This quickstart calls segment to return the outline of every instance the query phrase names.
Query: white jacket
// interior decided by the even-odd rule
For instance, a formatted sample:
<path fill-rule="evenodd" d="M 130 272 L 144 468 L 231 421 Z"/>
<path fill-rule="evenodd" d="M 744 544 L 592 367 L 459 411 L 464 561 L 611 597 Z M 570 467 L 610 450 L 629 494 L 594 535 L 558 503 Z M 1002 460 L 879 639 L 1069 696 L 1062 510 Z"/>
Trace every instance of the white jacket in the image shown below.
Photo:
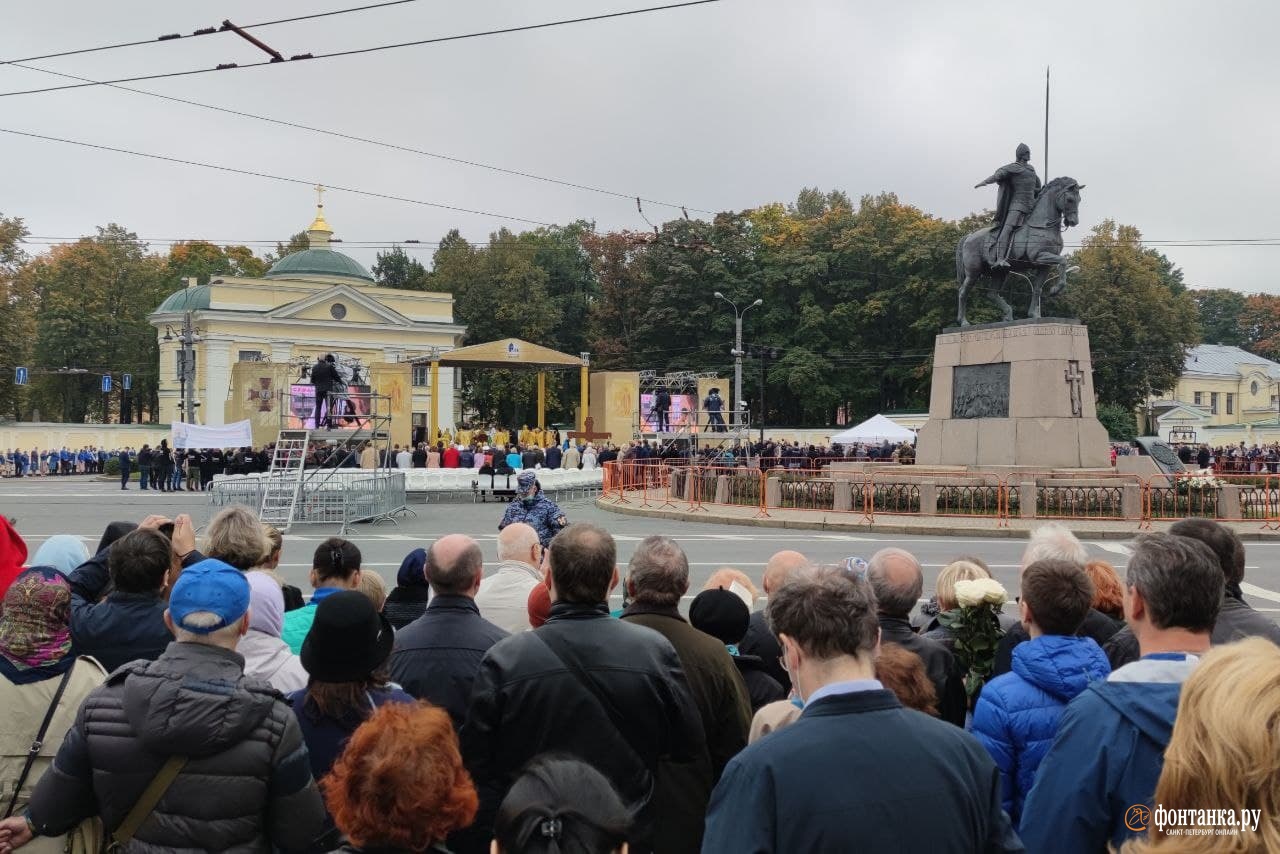
<path fill-rule="evenodd" d="M 529 594 L 542 580 L 541 571 L 521 561 L 508 560 L 501 563 L 495 573 L 482 580 L 475 602 L 483 618 L 512 634 L 531 629 L 527 605 Z"/>
<path fill-rule="evenodd" d="M 295 655 L 281 638 L 251 628 L 238 642 L 237 651 L 245 658 L 245 676 L 268 681 L 277 690 L 286 694 L 305 688 L 308 682 L 308 675 L 301 663 L 299 656 Z"/>

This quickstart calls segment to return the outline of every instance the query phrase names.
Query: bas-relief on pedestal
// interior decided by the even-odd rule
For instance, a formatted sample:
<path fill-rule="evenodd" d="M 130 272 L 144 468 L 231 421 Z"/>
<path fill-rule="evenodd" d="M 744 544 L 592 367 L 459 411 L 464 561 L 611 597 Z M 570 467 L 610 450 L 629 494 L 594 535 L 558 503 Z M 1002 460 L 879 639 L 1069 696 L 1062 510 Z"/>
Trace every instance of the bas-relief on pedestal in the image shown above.
<path fill-rule="evenodd" d="M 936 338 L 929 419 L 918 437 L 917 463 L 923 465 L 1047 468 L 1103 468 L 1109 465 L 1108 436 L 1096 416 L 1087 328 L 1074 319 L 1036 319 L 947 330 Z"/>

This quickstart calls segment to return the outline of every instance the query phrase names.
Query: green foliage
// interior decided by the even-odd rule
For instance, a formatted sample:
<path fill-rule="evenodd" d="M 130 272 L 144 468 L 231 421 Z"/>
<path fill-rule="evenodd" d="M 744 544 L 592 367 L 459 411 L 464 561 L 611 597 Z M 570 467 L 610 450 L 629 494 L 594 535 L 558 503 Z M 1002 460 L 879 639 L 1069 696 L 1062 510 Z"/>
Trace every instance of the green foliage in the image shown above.
<path fill-rule="evenodd" d="M 429 289 L 427 269 L 417 259 L 410 256 L 400 246 L 394 246 L 390 252 L 378 253 L 371 272 L 379 285 L 389 288 L 424 291 Z"/>
<path fill-rule="evenodd" d="M 1133 410 L 1149 391 L 1159 393 L 1172 388 L 1183 370 L 1186 349 L 1200 342 L 1196 304 L 1165 257 L 1155 250 L 1142 247 L 1139 230 L 1107 220 L 1096 226 L 1070 261 L 1082 269 L 1071 279 L 1064 299 L 1069 310 L 1089 327 L 1095 388 L 1099 401 Z"/>
<path fill-rule="evenodd" d="M 20 218 L 7 218 L 0 214 L 0 419 L 19 417 L 25 390 L 13 385 L 15 366 L 27 365 L 33 334 L 31 320 L 34 298 L 26 284 L 18 275 L 26 257 L 21 247 L 21 240 L 29 233 Z"/>
<path fill-rule="evenodd" d="M 1244 347 L 1252 352 L 1270 359 L 1280 358 L 1280 296 L 1259 293 L 1246 298 L 1244 309 L 1240 317 L 1240 328 Z"/>
<path fill-rule="evenodd" d="M 1198 311 L 1202 339 L 1207 343 L 1237 346 L 1244 346 L 1247 342 L 1242 321 L 1246 306 L 1246 299 L 1243 293 L 1226 289 L 1205 289 L 1189 291 L 1190 295 L 1195 303 Z"/>
<path fill-rule="evenodd" d="M 1102 404 L 1097 407 L 1097 419 L 1106 428 L 1109 438 L 1113 441 L 1131 442 L 1137 435 L 1137 423 L 1134 411 L 1112 404 Z"/>
<path fill-rule="evenodd" d="M 268 267 L 290 254 L 310 248 L 310 240 L 305 230 L 294 234 L 284 243 L 277 242 L 274 253 L 267 254 L 264 259 L 264 264 Z"/>
<path fill-rule="evenodd" d="M 208 284 L 212 278 L 225 275 L 243 277 L 261 277 L 269 267 L 263 260 L 258 258 L 246 246 L 233 246 L 221 247 L 205 241 L 177 242 L 171 246 L 165 265 L 165 276 L 179 288 L 188 277 L 195 277 L 200 285 Z"/>
<path fill-rule="evenodd" d="M 939 623 L 953 632 L 955 640 L 953 650 L 961 667 L 965 672 L 964 683 L 967 697 L 972 705 L 993 670 L 995 654 L 999 641 L 1004 634 L 993 605 L 984 604 L 976 606 L 959 607 L 940 613 L 938 617 Z"/>

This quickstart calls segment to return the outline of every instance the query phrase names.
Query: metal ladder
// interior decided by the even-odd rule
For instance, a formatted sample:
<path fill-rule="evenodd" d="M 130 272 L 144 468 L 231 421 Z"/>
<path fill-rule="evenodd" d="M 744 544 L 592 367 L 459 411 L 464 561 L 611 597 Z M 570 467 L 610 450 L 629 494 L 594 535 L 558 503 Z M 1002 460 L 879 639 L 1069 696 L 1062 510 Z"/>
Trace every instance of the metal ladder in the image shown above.
<path fill-rule="evenodd" d="M 263 492 L 259 515 L 261 521 L 273 525 L 281 531 L 287 531 L 294 518 L 310 436 L 310 430 L 283 430 L 279 432 Z"/>

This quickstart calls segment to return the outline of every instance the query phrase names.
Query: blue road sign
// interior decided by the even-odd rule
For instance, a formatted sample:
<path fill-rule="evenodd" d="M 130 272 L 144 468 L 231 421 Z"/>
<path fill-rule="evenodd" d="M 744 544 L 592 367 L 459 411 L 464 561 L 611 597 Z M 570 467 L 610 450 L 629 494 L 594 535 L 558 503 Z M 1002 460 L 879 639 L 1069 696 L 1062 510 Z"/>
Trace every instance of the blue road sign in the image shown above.
<path fill-rule="evenodd" d="M 125 373 L 122 377 L 122 387 L 125 392 L 131 390 L 131 374 Z"/>
<path fill-rule="evenodd" d="M 112 389 L 112 379 L 110 375 L 104 375 L 102 378 L 101 389 L 103 393 L 109 393 Z"/>
<path fill-rule="evenodd" d="M 18 366 L 15 369 L 15 374 L 14 385 L 28 385 L 28 370 L 26 367 Z"/>

